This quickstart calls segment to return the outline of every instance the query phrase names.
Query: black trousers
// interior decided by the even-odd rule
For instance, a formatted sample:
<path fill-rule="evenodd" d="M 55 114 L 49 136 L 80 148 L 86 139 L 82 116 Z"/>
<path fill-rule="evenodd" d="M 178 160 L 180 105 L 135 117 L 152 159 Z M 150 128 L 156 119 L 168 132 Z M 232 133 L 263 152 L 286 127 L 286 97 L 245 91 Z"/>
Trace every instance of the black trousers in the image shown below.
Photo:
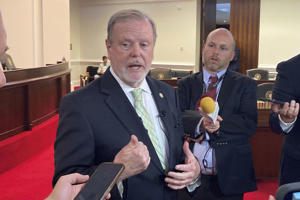
<path fill-rule="evenodd" d="M 178 200 L 243 200 L 243 194 L 233 195 L 224 195 L 221 191 L 218 182 L 217 176 L 215 175 L 201 175 L 201 184 L 194 192 L 190 193 L 185 189 L 184 190 L 180 190 L 178 194 Z"/>
<path fill-rule="evenodd" d="M 300 165 L 300 157 L 299 159 L 295 159 L 289 156 L 284 153 L 282 153 L 281 157 L 281 161 L 280 176 L 279 185 L 281 185 L 294 182 L 299 182 L 300 180 L 300 169 L 299 171 Z"/>

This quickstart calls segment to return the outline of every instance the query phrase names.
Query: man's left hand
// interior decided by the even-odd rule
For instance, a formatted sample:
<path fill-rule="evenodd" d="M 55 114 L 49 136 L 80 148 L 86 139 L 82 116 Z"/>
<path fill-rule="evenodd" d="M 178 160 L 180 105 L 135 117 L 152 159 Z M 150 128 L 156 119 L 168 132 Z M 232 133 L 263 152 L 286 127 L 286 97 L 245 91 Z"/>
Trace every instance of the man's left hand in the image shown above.
<path fill-rule="evenodd" d="M 187 141 L 185 141 L 183 146 L 183 150 L 185 154 L 185 164 L 179 164 L 175 166 L 175 169 L 182 172 L 171 172 L 173 171 L 168 172 L 168 177 L 165 178 L 165 182 L 167 183 L 169 187 L 175 190 L 181 189 L 187 186 L 191 183 L 199 176 L 200 172 L 200 167 L 198 161 L 193 154 L 189 148 L 189 145 Z"/>

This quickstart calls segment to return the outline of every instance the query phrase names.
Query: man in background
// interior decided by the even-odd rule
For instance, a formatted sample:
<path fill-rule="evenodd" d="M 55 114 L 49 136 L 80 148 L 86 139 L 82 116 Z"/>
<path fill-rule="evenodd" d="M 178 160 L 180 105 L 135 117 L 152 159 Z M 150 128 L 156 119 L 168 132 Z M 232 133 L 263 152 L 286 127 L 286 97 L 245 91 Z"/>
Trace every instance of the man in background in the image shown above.
<path fill-rule="evenodd" d="M 300 126 L 299 113 L 300 91 L 299 83 L 300 67 L 300 54 L 286 61 L 279 63 L 277 67 L 277 72 L 278 72 L 275 83 L 272 95 L 273 99 L 284 102 L 284 105 L 277 104 L 273 104 L 272 107 L 273 112 L 271 114 L 269 120 L 271 129 L 276 133 L 285 135 L 285 139 L 282 147 L 281 160 L 281 164 L 279 176 L 279 185 L 300 181 Z"/>
<path fill-rule="evenodd" d="M 188 139 L 196 141 L 191 145 L 194 155 L 198 158 L 201 169 L 201 184 L 194 193 L 194 195 L 190 195 L 183 193 L 181 199 L 190 199 L 229 200 L 242 200 L 244 193 L 256 190 L 256 184 L 250 144 L 248 140 L 256 132 L 257 118 L 257 114 L 256 91 L 257 85 L 255 81 L 246 76 L 228 69 L 229 63 L 234 57 L 235 42 L 231 33 L 226 29 L 221 28 L 213 31 L 209 34 L 204 45 L 202 53 L 203 61 L 203 71 L 179 80 L 178 86 L 181 109 L 183 113 L 184 132 L 189 134 Z M 218 103 L 219 107 L 218 117 L 215 123 L 207 117 L 202 117 L 199 113 L 199 105 L 202 98 L 207 96 L 212 98 Z"/>
<path fill-rule="evenodd" d="M 118 184 L 118 190 L 111 191 L 112 199 L 145 200 L 176 200 L 177 190 L 188 186 L 191 192 L 198 184 L 197 179 L 200 172 L 199 164 L 189 148 L 188 143 L 183 141 L 183 132 L 177 93 L 175 89 L 164 83 L 146 76 L 150 70 L 153 57 L 156 37 L 156 30 L 154 22 L 142 12 L 135 10 L 124 10 L 116 13 L 111 17 L 108 24 L 106 46 L 111 63 L 111 67 L 102 76 L 83 88 L 67 95 L 62 99 L 59 114 L 59 122 L 55 144 L 55 172 L 53 180 L 54 185 L 59 177 L 71 173 L 91 174 L 100 162 L 111 161 L 124 164 L 125 168 Z"/>
<path fill-rule="evenodd" d="M 100 63 L 99 68 L 97 73 L 101 75 L 103 75 L 106 70 L 109 66 L 109 64 L 107 56 L 103 56 L 102 59 L 102 61 L 104 62 Z"/>
<path fill-rule="evenodd" d="M 0 59 L 1 59 L 5 52 L 7 48 L 6 33 L 5 29 L 3 24 L 1 10 L 0 13 Z M 2 67 L 0 67 L 0 87 L 4 86 L 6 82 L 6 79 L 4 74 L 3 71 Z"/>

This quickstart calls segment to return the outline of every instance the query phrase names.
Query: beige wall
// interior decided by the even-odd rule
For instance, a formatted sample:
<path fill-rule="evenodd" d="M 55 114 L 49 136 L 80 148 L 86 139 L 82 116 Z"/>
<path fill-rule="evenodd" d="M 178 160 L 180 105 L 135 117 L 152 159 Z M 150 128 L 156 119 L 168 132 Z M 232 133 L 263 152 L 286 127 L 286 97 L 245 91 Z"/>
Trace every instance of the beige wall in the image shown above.
<path fill-rule="evenodd" d="M 6 52 L 11 55 L 13 59 L 16 66 L 19 67 L 27 67 L 32 66 L 34 61 L 33 58 L 33 30 L 34 26 L 32 18 L 33 16 L 33 4 L 32 0 L 0 0 L 0 8 L 2 12 L 3 21 L 6 29 L 7 35 L 7 44 L 10 49 Z"/>
<path fill-rule="evenodd" d="M 69 21 L 69 0 L 0 0 L 0 8 L 2 11 L 3 20 L 7 31 L 9 51 L 8 52 L 12 57 L 17 68 L 27 68 L 45 66 L 46 63 L 55 63 L 63 57 L 63 56 L 69 59 L 70 28 Z"/>
<path fill-rule="evenodd" d="M 128 0 L 124 1 L 120 0 L 50 0 L 0 0 L 0 6 L 8 36 L 8 45 L 11 49 L 7 52 L 12 55 L 16 65 L 21 68 L 36 67 L 60 60 L 63 56 L 72 60 L 72 80 L 78 80 L 79 74 L 84 74 L 86 65 L 99 63 L 102 55 L 106 55 L 104 41 L 106 37 L 106 28 L 107 22 L 112 13 L 118 10 L 126 8 L 136 8 L 148 13 L 157 23 L 158 38 L 153 62 L 156 66 L 181 67 L 191 68 L 196 65 L 196 33 L 201 30 L 196 28 L 197 4 L 198 0 L 166 0 L 162 1 L 154 0 Z M 259 67 L 270 67 L 273 71 L 279 61 L 285 60 L 300 53 L 300 26 L 298 20 L 300 16 L 300 0 L 261 0 L 259 62 Z M 71 42 L 73 50 L 68 49 Z"/>
<path fill-rule="evenodd" d="M 169 64 L 174 63 L 194 65 L 195 60 L 196 20 L 196 0 L 187 0 L 185 1 L 154 2 L 148 3 L 119 3 L 122 1 L 111 3 L 96 3 L 100 1 L 88 1 L 90 2 L 85 4 L 83 0 L 80 10 L 80 25 L 76 25 L 71 32 L 71 37 L 75 44 L 77 43 L 77 39 L 72 36 L 76 31 L 72 31 L 80 27 L 80 44 L 74 45 L 73 51 L 77 51 L 77 48 L 80 48 L 80 54 L 76 53 L 72 54 L 72 59 L 76 60 L 93 61 L 100 61 L 102 56 L 107 54 L 106 52 L 105 43 L 107 23 L 111 14 L 121 9 L 132 8 L 141 10 L 148 14 L 157 24 L 157 28 L 158 36 L 155 50 L 154 63 L 164 63 Z M 78 20 L 77 16 L 74 20 Z M 75 24 L 72 21 L 71 24 Z"/>
<path fill-rule="evenodd" d="M 61 60 L 63 56 L 68 62 L 70 59 L 70 15 L 69 0 L 43 0 L 43 24 L 44 52 L 44 63 L 55 63 Z"/>
<path fill-rule="evenodd" d="M 155 67 L 162 67 L 194 69 L 195 64 L 196 44 L 196 18 L 197 0 L 167 0 L 163 1 L 153 0 L 116 0 L 112 1 L 108 0 L 76 0 L 70 2 L 71 12 L 71 41 L 73 49 L 71 51 L 72 84 L 76 85 L 80 84 L 78 78 L 80 74 L 85 74 L 86 65 L 98 65 L 101 60 L 103 55 L 107 55 L 105 44 L 107 24 L 111 15 L 117 11 L 130 8 L 138 9 L 148 14 L 156 23 L 158 36 L 156 44 L 153 65 Z"/>
<path fill-rule="evenodd" d="M 260 28 L 259 47 L 259 67 L 268 68 L 266 67 L 275 68 L 278 63 L 284 60 L 286 60 L 300 53 L 300 11 L 299 13 L 300 5 L 300 0 L 261 0 Z"/>

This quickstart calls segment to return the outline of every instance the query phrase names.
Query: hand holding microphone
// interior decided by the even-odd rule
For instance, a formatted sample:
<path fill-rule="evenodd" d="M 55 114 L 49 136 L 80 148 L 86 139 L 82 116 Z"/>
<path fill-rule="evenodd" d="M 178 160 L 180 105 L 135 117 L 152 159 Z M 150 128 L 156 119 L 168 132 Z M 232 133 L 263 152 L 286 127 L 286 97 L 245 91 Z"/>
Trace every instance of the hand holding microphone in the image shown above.
<path fill-rule="evenodd" d="M 218 115 L 219 109 L 218 103 L 214 101 L 211 97 L 205 97 L 201 99 L 200 104 L 199 111 L 200 113 L 204 118 L 201 125 L 201 128 L 205 129 L 208 133 L 212 133 L 216 131 L 220 128 L 220 121 L 224 120 Z"/>
<path fill-rule="evenodd" d="M 216 123 L 217 118 L 219 110 L 218 102 L 216 102 L 210 97 L 205 97 L 201 99 L 200 104 L 199 110 L 201 115 L 204 117 L 211 119 L 214 122 L 212 123 Z"/>

